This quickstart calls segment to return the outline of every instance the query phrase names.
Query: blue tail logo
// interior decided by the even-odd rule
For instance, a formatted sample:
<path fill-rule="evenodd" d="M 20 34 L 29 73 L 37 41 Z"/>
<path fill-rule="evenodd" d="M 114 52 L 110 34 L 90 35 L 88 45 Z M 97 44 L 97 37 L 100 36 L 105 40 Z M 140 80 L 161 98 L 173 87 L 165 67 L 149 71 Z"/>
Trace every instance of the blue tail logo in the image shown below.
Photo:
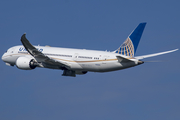
<path fill-rule="evenodd" d="M 115 52 L 116 53 L 121 54 L 127 56 L 134 57 L 135 54 L 140 40 L 145 27 L 146 23 L 140 23 L 136 28 L 128 37 L 124 42 Z"/>

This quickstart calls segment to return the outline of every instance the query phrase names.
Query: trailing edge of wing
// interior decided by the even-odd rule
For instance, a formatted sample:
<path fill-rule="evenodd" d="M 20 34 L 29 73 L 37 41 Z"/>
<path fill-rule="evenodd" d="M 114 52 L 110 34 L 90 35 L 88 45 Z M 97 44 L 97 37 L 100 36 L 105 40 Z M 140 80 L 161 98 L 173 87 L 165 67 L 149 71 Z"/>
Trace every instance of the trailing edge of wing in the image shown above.
<path fill-rule="evenodd" d="M 51 58 L 50 58 L 42 53 L 43 52 L 38 51 L 27 39 L 25 35 L 27 34 L 23 34 L 21 38 L 21 41 L 23 45 L 30 54 L 35 58 L 37 62 L 42 62 L 46 64 L 54 66 L 57 65 L 61 67 L 64 67 L 69 68 L 68 64 L 67 66 L 66 63 L 62 63 Z"/>
<path fill-rule="evenodd" d="M 150 57 L 152 57 L 160 55 L 169 53 L 177 51 L 179 49 L 174 49 L 176 50 L 172 50 L 158 53 L 157 53 L 146 55 L 134 57 L 137 59 L 142 59 Z"/>

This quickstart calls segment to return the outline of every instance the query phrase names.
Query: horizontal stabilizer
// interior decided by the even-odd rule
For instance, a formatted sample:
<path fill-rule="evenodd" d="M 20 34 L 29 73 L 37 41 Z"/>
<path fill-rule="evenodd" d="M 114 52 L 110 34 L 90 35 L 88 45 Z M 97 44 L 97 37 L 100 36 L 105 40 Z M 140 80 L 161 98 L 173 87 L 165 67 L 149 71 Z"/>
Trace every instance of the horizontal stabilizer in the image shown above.
<path fill-rule="evenodd" d="M 158 53 L 157 53 L 146 55 L 134 57 L 137 59 L 142 59 L 150 57 L 152 57 L 160 55 L 169 53 L 177 51 L 179 49 L 174 49 L 176 50 L 172 50 Z"/>
<path fill-rule="evenodd" d="M 118 60 L 120 63 L 125 62 L 134 62 L 129 59 L 125 58 L 121 56 L 116 56 Z"/>

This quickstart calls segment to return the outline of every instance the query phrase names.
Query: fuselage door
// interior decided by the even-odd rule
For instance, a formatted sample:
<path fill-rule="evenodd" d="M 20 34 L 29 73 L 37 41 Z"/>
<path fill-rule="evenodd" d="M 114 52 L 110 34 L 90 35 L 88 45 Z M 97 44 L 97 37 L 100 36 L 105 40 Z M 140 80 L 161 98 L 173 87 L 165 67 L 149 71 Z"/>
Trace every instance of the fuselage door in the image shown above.
<path fill-rule="evenodd" d="M 103 55 L 102 58 L 102 63 L 105 64 L 106 64 L 106 61 L 108 56 L 107 55 Z"/>
<path fill-rule="evenodd" d="M 74 62 L 75 61 L 78 61 L 78 53 L 75 53 L 73 57 Z"/>

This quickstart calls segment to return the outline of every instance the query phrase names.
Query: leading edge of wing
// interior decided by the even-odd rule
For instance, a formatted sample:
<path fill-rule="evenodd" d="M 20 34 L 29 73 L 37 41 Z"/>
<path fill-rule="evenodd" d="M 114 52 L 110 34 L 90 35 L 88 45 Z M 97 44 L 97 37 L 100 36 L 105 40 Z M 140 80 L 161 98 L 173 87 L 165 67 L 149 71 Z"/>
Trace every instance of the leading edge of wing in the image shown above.
<path fill-rule="evenodd" d="M 46 56 L 44 54 L 39 51 L 28 41 L 26 37 L 26 33 L 22 35 L 21 40 L 22 43 L 26 50 L 34 57 Z M 39 60 L 39 62 L 40 62 L 40 61 Z"/>
<path fill-rule="evenodd" d="M 174 52 L 180 49 L 175 49 L 173 50 L 162 52 L 152 54 L 139 56 L 135 57 L 137 59 L 142 59 L 150 57 L 152 57 L 160 55 L 169 53 Z"/>
<path fill-rule="evenodd" d="M 49 56 L 44 55 L 43 53 L 39 51 L 27 40 L 26 35 L 27 34 L 23 34 L 21 38 L 21 41 L 26 50 L 35 58 L 37 62 L 42 62 L 46 64 L 54 66 L 57 65 L 61 67 L 64 67 L 69 68 L 69 66 L 65 64 L 60 62 L 48 57 Z"/>

